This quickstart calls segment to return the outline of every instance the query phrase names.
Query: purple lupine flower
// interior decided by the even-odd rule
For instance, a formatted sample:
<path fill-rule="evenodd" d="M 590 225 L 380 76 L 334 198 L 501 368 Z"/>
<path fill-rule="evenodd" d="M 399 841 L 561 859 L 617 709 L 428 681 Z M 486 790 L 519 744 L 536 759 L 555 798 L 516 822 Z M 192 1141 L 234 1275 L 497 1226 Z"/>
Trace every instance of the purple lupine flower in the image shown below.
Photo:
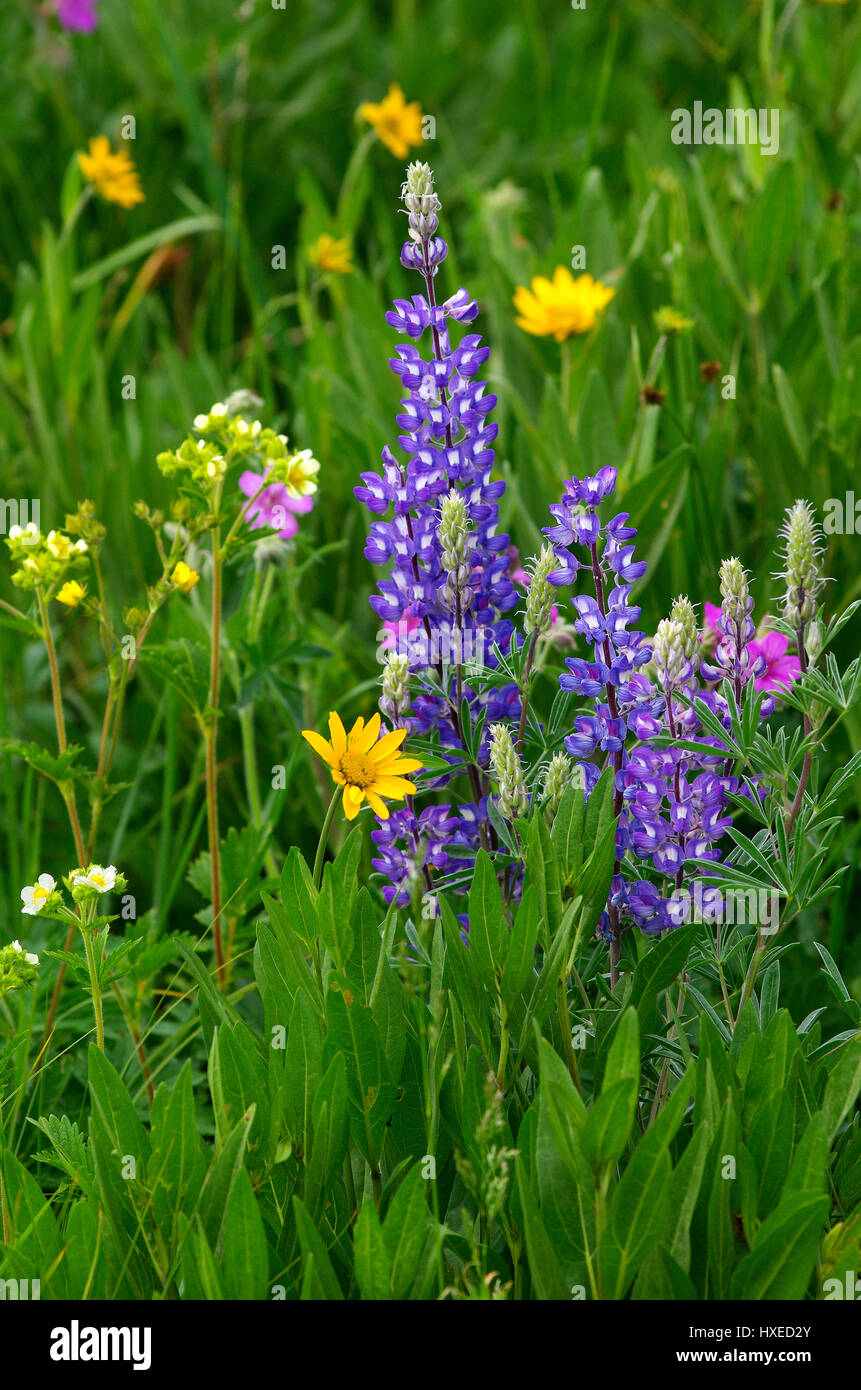
<path fill-rule="evenodd" d="M 96 7 L 99 0 L 56 0 L 56 10 L 59 23 L 64 29 L 77 32 L 92 32 L 96 29 L 98 22 Z"/>
<path fill-rule="evenodd" d="M 703 734 L 699 717 L 692 705 L 696 695 L 730 728 L 727 702 L 719 690 L 699 687 L 698 634 L 693 611 L 686 597 L 677 599 L 670 619 L 661 623 L 652 644 L 634 627 L 641 610 L 630 602 L 631 586 L 645 573 L 645 563 L 636 559 L 628 513 L 620 513 L 602 527 L 595 507 L 615 489 L 615 470 L 603 467 L 594 478 L 569 480 L 561 503 L 550 508 L 556 524 L 545 529 L 563 566 L 549 577 L 558 585 L 571 582 L 580 573 L 590 570 L 594 592 L 577 594 L 572 600 L 574 628 L 593 648 L 592 659 L 570 658 L 560 687 L 591 702 L 591 711 L 576 714 L 564 747 L 580 764 L 589 796 L 601 772 L 594 759 L 601 751 L 614 769 L 614 811 L 618 818 L 615 874 L 597 932 L 611 943 L 611 975 L 615 975 L 621 931 L 628 920 L 650 935 L 678 926 L 689 911 L 684 889 L 722 857 L 717 843 L 731 825 L 726 799 L 741 789 L 737 778 L 730 776 L 731 760 L 713 752 L 678 749 L 678 740 L 697 742 Z M 729 676 L 740 698 L 744 684 L 760 672 L 755 656 L 746 649 L 752 635 L 751 603 L 738 561 L 725 563 L 721 573 L 725 607 L 719 624 L 721 641 L 713 664 L 702 663 L 702 676 L 713 686 Z M 639 860 L 654 871 L 659 881 L 631 876 L 631 866 Z M 580 544 L 589 558 L 581 561 L 567 547 Z M 638 670 L 650 662 L 656 671 L 654 682 Z M 714 746 L 711 735 L 702 742 Z"/>
<path fill-rule="evenodd" d="M 387 647 L 394 637 L 399 652 L 407 656 L 413 677 L 409 720 L 411 733 L 434 734 L 452 755 L 463 748 L 462 718 L 485 718 L 477 765 L 469 768 L 474 810 L 486 796 L 490 724 L 520 717 L 518 686 L 470 688 L 461 675 L 463 666 L 496 668 L 494 649 L 507 653 L 514 626 L 504 615 L 519 604 L 519 596 L 510 572 L 509 537 L 498 533 L 498 503 L 506 485 L 492 476 L 497 425 L 490 418 L 496 399 L 476 377 L 489 355 L 478 334 L 466 332 L 453 344 L 450 326 L 468 327 L 478 315 L 478 306 L 463 288 L 438 304 L 434 284 L 448 250 L 437 234 L 439 205 L 428 165 L 410 165 L 402 196 L 409 215 L 410 239 L 401 250 L 401 265 L 422 275 L 425 292 L 395 300 L 386 323 L 411 341 L 397 346 L 390 365 L 405 391 L 397 418 L 402 463 L 389 446 L 382 450 L 382 473 L 366 472 L 354 493 L 374 515 L 364 552 L 371 563 L 388 568 L 369 602 L 385 626 Z M 393 886 L 403 880 L 402 853 L 413 863 L 423 851 L 410 845 L 412 835 L 427 832 L 439 858 L 439 832 L 457 840 L 461 827 L 467 844 L 477 848 L 478 830 L 465 806 L 456 806 L 443 817 L 417 818 L 410 809 L 390 818 L 393 823 L 377 843 L 386 847 L 380 867 Z M 466 536 L 447 547 L 439 537 L 444 505 L 455 510 Z M 422 678 L 432 671 L 435 688 L 422 687 Z M 442 863 L 420 862 L 440 872 Z"/>

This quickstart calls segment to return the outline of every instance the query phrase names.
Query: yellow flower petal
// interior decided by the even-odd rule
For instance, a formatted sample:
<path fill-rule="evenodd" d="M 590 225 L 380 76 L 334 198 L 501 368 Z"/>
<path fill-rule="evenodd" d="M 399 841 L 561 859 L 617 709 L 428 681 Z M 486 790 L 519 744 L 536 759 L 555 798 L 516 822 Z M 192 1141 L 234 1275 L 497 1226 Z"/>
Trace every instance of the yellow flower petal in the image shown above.
<path fill-rule="evenodd" d="M 314 730 L 303 730 L 302 735 L 318 755 L 331 766 L 335 766 L 337 759 L 334 750 L 326 740 Z"/>
<path fill-rule="evenodd" d="M 330 712 L 329 719 L 329 727 L 332 746 L 337 759 L 341 758 L 346 751 L 347 745 L 347 736 L 342 722 L 337 712 Z"/>

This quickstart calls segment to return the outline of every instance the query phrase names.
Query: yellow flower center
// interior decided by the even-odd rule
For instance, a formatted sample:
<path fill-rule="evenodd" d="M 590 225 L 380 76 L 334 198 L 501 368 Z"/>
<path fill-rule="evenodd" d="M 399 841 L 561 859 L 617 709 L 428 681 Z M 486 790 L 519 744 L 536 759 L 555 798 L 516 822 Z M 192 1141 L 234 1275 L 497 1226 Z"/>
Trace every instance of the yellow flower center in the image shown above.
<path fill-rule="evenodd" d="M 40 885 L 36 885 L 33 889 L 32 898 L 34 902 L 45 900 L 48 896 L 48 891 Z"/>
<path fill-rule="evenodd" d="M 377 773 L 374 765 L 368 756 L 355 750 L 348 749 L 341 758 L 339 770 L 344 777 L 347 784 L 362 788 L 372 785 L 375 780 Z"/>
<path fill-rule="evenodd" d="M 96 886 L 104 889 L 106 881 L 105 877 L 102 873 L 96 872 L 91 872 L 90 877 L 91 882 Z"/>

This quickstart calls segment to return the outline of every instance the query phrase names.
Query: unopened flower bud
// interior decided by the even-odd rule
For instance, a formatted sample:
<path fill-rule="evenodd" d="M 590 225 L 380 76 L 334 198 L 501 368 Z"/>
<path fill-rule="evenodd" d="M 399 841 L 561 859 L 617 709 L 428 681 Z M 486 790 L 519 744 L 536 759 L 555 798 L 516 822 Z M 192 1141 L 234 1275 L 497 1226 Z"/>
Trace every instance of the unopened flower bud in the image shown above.
<path fill-rule="evenodd" d="M 433 236 L 438 226 L 438 213 L 441 209 L 441 203 L 434 190 L 434 175 L 429 165 L 425 163 L 415 162 L 408 166 L 406 180 L 403 185 L 401 197 L 409 214 L 410 234 L 414 240 L 424 241 Z"/>
<path fill-rule="evenodd" d="M 692 659 L 698 651 L 699 645 L 699 635 L 697 621 L 693 607 L 686 595 L 681 595 L 676 598 L 670 613 L 670 620 L 678 625 L 681 631 L 681 643 L 684 656 L 688 660 Z"/>
<path fill-rule="evenodd" d="M 490 763 L 498 783 L 499 793 L 499 809 L 506 819 L 511 820 L 524 814 L 528 806 L 528 796 L 524 782 L 520 759 L 515 749 L 508 726 L 500 722 L 491 726 Z"/>
<path fill-rule="evenodd" d="M 388 718 L 395 722 L 400 720 L 409 707 L 409 661 L 406 655 L 391 651 L 387 658 L 382 678 L 381 708 Z"/>
<path fill-rule="evenodd" d="M 553 755 L 545 770 L 542 794 L 549 820 L 553 820 L 564 793 L 569 785 L 576 782 L 576 774 L 583 778 L 579 768 L 575 769 L 569 756 L 564 753 L 558 753 Z"/>
<path fill-rule="evenodd" d="M 540 635 L 549 630 L 551 623 L 551 612 L 554 600 L 554 590 L 548 580 L 548 575 L 558 569 L 558 561 L 552 546 L 545 544 L 538 556 L 531 561 L 531 576 L 526 601 L 526 610 L 524 622 L 524 631 L 527 636 L 535 631 Z"/>
<path fill-rule="evenodd" d="M 810 503 L 799 498 L 787 512 L 781 534 L 784 544 L 784 568 L 779 577 L 785 579 L 784 618 L 795 628 L 803 627 L 815 618 L 818 607 L 818 595 L 824 582 L 820 572 L 822 552 L 821 531 Z"/>
<path fill-rule="evenodd" d="M 816 617 L 806 628 L 804 642 L 806 654 L 811 665 L 815 664 L 823 649 L 824 643 L 824 629 L 821 621 Z"/>
<path fill-rule="evenodd" d="M 471 548 L 470 521 L 467 507 L 462 494 L 453 487 L 441 503 L 438 537 L 441 549 L 441 561 L 447 577 L 439 595 L 441 602 L 454 612 L 459 607 L 461 612 L 470 606 L 472 595 L 470 583 L 472 569 L 470 558 Z"/>
<path fill-rule="evenodd" d="M 732 557 L 722 562 L 720 568 L 720 582 L 723 610 L 726 617 L 736 623 L 742 623 L 747 619 L 752 607 L 748 583 L 747 573 L 737 557 Z"/>
<path fill-rule="evenodd" d="M 662 619 L 656 631 L 653 643 L 653 659 L 659 680 L 665 689 L 673 688 L 681 682 L 688 664 L 685 655 L 685 633 L 682 624 L 672 619 Z"/>

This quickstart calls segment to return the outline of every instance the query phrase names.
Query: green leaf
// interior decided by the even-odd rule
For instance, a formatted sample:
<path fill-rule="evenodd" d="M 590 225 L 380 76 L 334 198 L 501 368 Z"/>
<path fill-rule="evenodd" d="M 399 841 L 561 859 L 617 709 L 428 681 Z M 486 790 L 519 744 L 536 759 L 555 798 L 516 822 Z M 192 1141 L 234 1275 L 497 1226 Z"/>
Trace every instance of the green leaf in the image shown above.
<path fill-rule="evenodd" d="M 315 1278 L 319 1285 L 320 1293 L 326 1301 L 343 1301 L 344 1295 L 334 1270 L 325 1244 L 301 1200 L 294 1196 L 293 1203 L 296 1219 L 297 1232 L 304 1260 L 313 1267 Z M 302 1298 L 308 1297 L 303 1284 Z"/>
<path fill-rule="evenodd" d="M 543 1300 L 570 1299 L 570 1288 L 543 1223 L 536 1198 L 521 1159 L 515 1159 L 518 1193 L 524 1218 L 526 1250 L 530 1274 L 537 1298 Z"/>
<path fill-rule="evenodd" d="M 347 1070 L 347 1086 L 351 1112 L 350 1125 L 354 1141 L 372 1167 L 379 1165 L 383 1136 L 394 1107 L 395 1092 L 378 1029 L 370 1010 L 359 1001 L 349 980 L 333 972 L 329 977 L 326 999 L 327 1038 L 324 1055 L 328 1062 L 336 1051 L 344 1054 Z"/>
<path fill-rule="evenodd" d="M 496 989 L 502 978 L 504 963 L 508 948 L 508 927 L 505 919 L 502 897 L 490 857 L 483 849 L 479 849 L 475 861 L 474 873 L 468 899 L 470 948 L 479 974 L 486 985 L 492 989 Z"/>
<path fill-rule="evenodd" d="M 589 1112 L 583 1134 L 583 1144 L 586 1153 L 596 1170 L 606 1163 L 613 1163 L 621 1154 L 627 1141 L 633 1121 L 638 1089 L 636 1079 L 627 1077 L 612 1085 L 605 1087 Z"/>
<path fill-rule="evenodd" d="M 395 1299 L 407 1299 L 418 1270 L 427 1233 L 427 1185 L 422 1176 L 421 1164 L 416 1164 L 403 1180 L 388 1210 L 383 1227 L 383 1235 L 391 1269 L 391 1297 Z"/>
<path fill-rule="evenodd" d="M 229 1195 L 225 1218 L 222 1269 L 222 1282 L 225 1300 L 257 1300 L 266 1298 L 269 1291 L 269 1258 L 264 1225 L 248 1173 L 242 1168 L 238 1173 Z"/>
<path fill-rule="evenodd" d="M 861 1036 L 847 1043 L 838 1055 L 838 1059 L 829 1076 L 822 1105 L 822 1112 L 828 1131 L 830 1142 L 834 1141 L 845 1117 L 854 1106 L 861 1087 Z"/>
<path fill-rule="evenodd" d="M 391 1264 L 373 1197 L 365 1196 L 354 1227 L 354 1270 L 362 1297 L 366 1300 L 388 1300 L 391 1296 Z"/>
<path fill-rule="evenodd" d="M 830 1207 L 830 1201 L 826 1195 L 799 1193 L 786 1198 L 765 1221 L 754 1236 L 750 1253 L 739 1264 L 733 1276 L 731 1290 L 732 1298 L 755 1301 L 767 1300 L 800 1300 L 804 1298 L 816 1264 L 821 1233 Z"/>

